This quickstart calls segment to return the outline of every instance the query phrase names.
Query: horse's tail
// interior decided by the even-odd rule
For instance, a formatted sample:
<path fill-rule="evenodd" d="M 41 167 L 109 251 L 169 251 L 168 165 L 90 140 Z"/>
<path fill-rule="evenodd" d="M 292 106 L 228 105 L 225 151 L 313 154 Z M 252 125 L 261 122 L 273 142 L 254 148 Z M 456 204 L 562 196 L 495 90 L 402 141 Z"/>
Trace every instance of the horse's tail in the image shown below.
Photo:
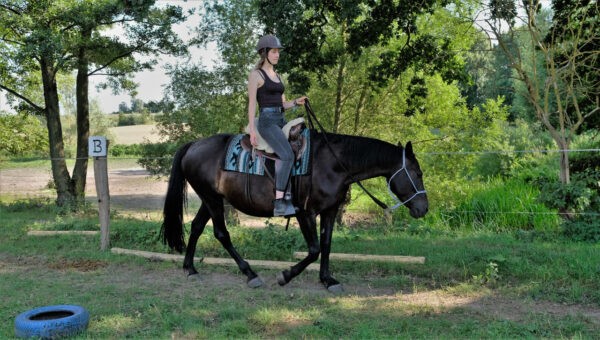
<path fill-rule="evenodd" d="M 183 208 L 187 201 L 186 188 L 186 180 L 183 174 L 181 163 L 182 159 L 189 148 L 193 143 L 188 143 L 178 150 L 174 157 L 163 211 L 163 223 L 161 229 L 161 236 L 164 244 L 168 244 L 169 247 L 181 253 L 185 247 L 183 228 Z"/>

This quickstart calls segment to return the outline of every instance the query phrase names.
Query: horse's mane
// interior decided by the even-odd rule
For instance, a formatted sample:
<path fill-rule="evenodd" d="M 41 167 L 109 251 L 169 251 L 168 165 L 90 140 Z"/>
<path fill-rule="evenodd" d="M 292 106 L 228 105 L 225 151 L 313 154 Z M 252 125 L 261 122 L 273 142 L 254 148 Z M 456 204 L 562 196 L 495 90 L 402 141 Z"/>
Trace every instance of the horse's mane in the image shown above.
<path fill-rule="evenodd" d="M 397 162 L 397 157 L 401 154 L 398 147 L 390 143 L 377 139 L 366 137 L 327 133 L 326 136 L 327 140 L 333 145 L 342 145 L 341 149 L 342 153 L 337 156 L 341 158 L 348 164 L 352 164 L 359 167 L 366 167 L 375 164 L 391 164 Z M 326 148 L 326 145 L 321 146 Z"/>

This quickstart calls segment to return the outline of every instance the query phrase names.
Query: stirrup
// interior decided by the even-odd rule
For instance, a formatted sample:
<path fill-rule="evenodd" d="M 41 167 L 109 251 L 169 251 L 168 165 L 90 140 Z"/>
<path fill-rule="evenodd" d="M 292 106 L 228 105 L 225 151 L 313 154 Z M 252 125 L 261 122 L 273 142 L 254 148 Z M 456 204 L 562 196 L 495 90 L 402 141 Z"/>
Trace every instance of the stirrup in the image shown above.
<path fill-rule="evenodd" d="M 274 205 L 273 216 L 278 217 L 282 217 L 291 216 L 295 215 L 297 211 L 296 210 L 294 206 L 292 205 L 291 201 L 281 198 L 282 199 L 277 199 L 273 201 Z"/>

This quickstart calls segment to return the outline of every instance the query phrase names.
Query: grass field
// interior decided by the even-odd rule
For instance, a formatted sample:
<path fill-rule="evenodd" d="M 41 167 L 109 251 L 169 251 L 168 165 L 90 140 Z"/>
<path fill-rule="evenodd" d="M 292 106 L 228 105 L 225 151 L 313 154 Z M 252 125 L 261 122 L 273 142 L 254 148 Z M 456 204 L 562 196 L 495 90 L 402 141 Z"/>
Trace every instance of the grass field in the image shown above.
<path fill-rule="evenodd" d="M 78 304 L 89 310 L 91 317 L 89 328 L 80 338 L 302 338 L 594 338 L 600 333 L 600 245 L 527 240 L 508 233 L 441 231 L 423 225 L 408 230 L 386 225 L 356 225 L 337 229 L 334 235 L 333 252 L 426 256 L 426 264 L 345 263 L 340 261 L 331 263 L 334 276 L 344 284 L 346 291 L 339 295 L 330 294 L 319 284 L 317 272 L 305 272 L 285 287 L 277 286 L 274 270 L 255 268 L 267 284 L 259 289 L 249 289 L 237 268 L 200 265 L 201 281 L 187 281 L 179 263 L 158 262 L 100 251 L 98 236 L 59 236 L 33 237 L 25 235 L 28 230 L 98 230 L 98 220 L 93 210 L 72 216 L 41 200 L 24 200 L 0 204 L 0 290 L 3 296 L 0 311 L 0 338 L 14 337 L 13 322 L 17 314 L 38 306 L 58 304 Z M 306 251 L 300 232 L 293 227 L 286 232 L 279 219 L 271 219 L 265 228 L 231 227 L 233 243 L 246 258 L 290 261 L 293 251 Z M 111 224 L 111 243 L 116 247 L 166 252 L 164 246 L 158 242 L 159 221 L 152 218 L 124 217 L 115 212 Z M 208 226 L 200 241 L 199 256 L 226 256 Z"/>
<path fill-rule="evenodd" d="M 161 141 L 157 132 L 155 124 L 147 124 L 145 125 L 141 125 L 121 126 L 113 127 L 109 129 L 109 133 L 116 139 L 110 143 L 114 144 L 122 144 L 126 145 L 135 144 L 139 144 L 147 141 L 152 143 Z"/>

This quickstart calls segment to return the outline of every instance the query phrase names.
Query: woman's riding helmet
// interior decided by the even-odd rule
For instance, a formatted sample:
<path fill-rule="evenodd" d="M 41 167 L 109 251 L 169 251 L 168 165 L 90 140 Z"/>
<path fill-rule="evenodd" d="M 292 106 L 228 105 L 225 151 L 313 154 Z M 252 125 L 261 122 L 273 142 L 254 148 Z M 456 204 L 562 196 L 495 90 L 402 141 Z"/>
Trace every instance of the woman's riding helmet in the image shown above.
<path fill-rule="evenodd" d="M 283 47 L 277 37 L 271 34 L 269 34 L 260 38 L 258 42 L 256 47 L 256 51 L 260 54 L 263 49 L 271 49 L 275 48 L 282 49 Z"/>

